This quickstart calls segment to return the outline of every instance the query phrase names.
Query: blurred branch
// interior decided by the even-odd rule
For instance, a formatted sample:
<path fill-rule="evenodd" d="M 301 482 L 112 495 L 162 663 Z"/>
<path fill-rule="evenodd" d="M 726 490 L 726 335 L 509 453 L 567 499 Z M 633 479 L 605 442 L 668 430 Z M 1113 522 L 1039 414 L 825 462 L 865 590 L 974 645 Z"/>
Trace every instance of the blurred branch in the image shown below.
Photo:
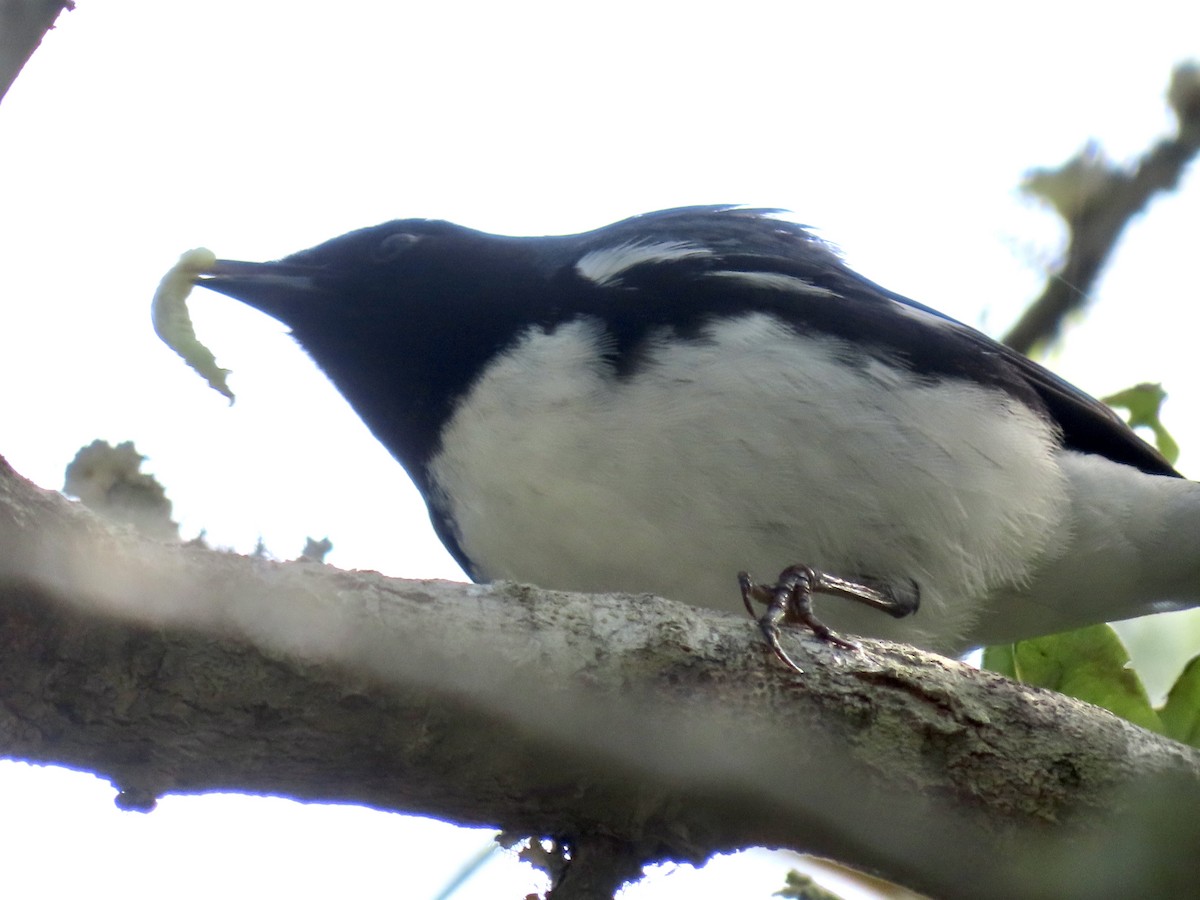
<path fill-rule="evenodd" d="M 75 9 L 72 0 L 0 0 L 0 101 L 4 97 L 21 70 L 40 44 L 45 34 L 53 27 L 57 18 L 62 11 Z"/>
<path fill-rule="evenodd" d="M 1158 143 L 1128 172 L 1111 165 L 1095 147 L 1089 147 L 1059 170 L 1040 170 L 1029 175 L 1024 189 L 1052 205 L 1068 225 L 1069 237 L 1066 259 L 1056 273 L 1052 274 L 1044 291 L 1003 339 L 1008 345 L 1025 354 L 1057 338 L 1068 315 L 1085 307 L 1097 278 L 1127 223 L 1158 193 L 1175 189 L 1181 176 L 1200 149 L 1200 65 L 1186 64 L 1175 70 L 1167 96 L 1178 122 L 1177 134 Z"/>
<path fill-rule="evenodd" d="M 845 653 L 790 632 L 787 641 L 808 672 L 797 678 L 764 653 L 757 629 L 743 619 L 643 595 L 574 595 L 519 586 L 403 581 L 308 563 L 275 563 L 142 538 L 30 484 L 0 463 L 0 754 L 95 772 L 114 781 L 122 807 L 148 810 L 162 794 L 230 790 L 360 804 L 564 840 L 573 850 L 557 897 L 587 896 L 588 887 L 662 859 L 698 861 L 716 852 L 751 846 L 786 846 L 842 860 L 935 895 L 960 894 L 964 883 L 979 897 L 1044 896 L 1033 889 L 1060 871 L 1045 853 L 1091 840 L 1090 825 L 1126 829 L 1146 779 L 1174 778 L 1167 796 L 1194 805 L 1200 796 L 1200 755 L 1087 705 L 903 646 L 867 640 L 861 653 Z M 1124 868 L 1104 877 L 1143 886 L 1172 868 L 1170 859 L 1114 853 Z M 1046 897 L 1097 896 L 1073 869 Z M 1190 879 L 1194 845 L 1182 855 Z"/>

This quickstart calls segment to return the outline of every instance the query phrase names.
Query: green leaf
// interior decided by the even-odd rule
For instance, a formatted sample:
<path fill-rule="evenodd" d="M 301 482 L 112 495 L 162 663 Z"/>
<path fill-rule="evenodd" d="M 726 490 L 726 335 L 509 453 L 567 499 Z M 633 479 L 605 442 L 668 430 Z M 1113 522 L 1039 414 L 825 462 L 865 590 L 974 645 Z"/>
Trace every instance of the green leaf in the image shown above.
<path fill-rule="evenodd" d="M 1101 624 L 1073 631 L 1020 642 L 1013 646 L 1013 661 L 1018 680 L 1057 691 L 1104 708 L 1139 726 L 1161 733 L 1164 728 L 1137 674 L 1129 666 L 1129 656 L 1116 633 L 1110 626 Z"/>
<path fill-rule="evenodd" d="M 1155 444 L 1162 455 L 1173 465 L 1177 461 L 1179 454 L 1178 444 L 1163 425 L 1160 418 L 1161 405 L 1167 395 L 1160 384 L 1143 383 L 1103 398 L 1102 402 L 1113 407 L 1127 410 L 1129 425 L 1134 428 L 1143 427 L 1150 429 L 1155 439 Z"/>
<path fill-rule="evenodd" d="M 1015 656 L 1015 644 L 1003 644 L 985 648 L 983 652 L 982 668 L 1005 676 L 1014 680 L 1019 680 L 1016 669 Z"/>
<path fill-rule="evenodd" d="M 1170 691 L 1166 701 L 1159 711 L 1159 716 L 1167 736 L 1195 747 L 1200 747 L 1200 657 L 1195 657 L 1188 663 Z"/>

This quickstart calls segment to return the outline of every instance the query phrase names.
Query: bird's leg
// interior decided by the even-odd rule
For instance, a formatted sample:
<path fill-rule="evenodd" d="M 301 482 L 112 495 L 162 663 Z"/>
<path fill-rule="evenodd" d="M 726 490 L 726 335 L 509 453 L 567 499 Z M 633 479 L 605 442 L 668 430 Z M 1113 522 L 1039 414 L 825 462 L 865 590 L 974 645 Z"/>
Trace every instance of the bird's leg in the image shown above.
<path fill-rule="evenodd" d="M 780 643 L 780 623 L 797 623 L 805 625 L 822 641 L 848 649 L 858 649 L 858 645 L 839 636 L 817 619 L 812 609 L 813 593 L 827 593 L 851 598 L 898 618 L 915 612 L 919 604 L 919 590 L 914 582 L 909 593 L 900 593 L 889 585 L 870 579 L 852 581 L 829 574 L 810 566 L 794 565 L 784 570 L 775 584 L 756 584 L 745 571 L 737 574 L 743 600 L 751 617 L 756 619 L 770 648 L 785 665 L 799 673 L 804 671 L 785 653 Z M 754 601 L 767 604 L 767 611 L 760 617 L 753 606 Z"/>

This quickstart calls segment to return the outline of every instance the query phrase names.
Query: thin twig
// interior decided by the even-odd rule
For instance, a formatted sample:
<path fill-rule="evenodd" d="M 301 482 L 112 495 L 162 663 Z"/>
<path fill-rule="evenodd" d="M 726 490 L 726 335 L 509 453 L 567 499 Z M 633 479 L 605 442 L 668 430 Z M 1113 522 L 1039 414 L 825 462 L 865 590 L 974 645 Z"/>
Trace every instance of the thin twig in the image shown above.
<path fill-rule="evenodd" d="M 1175 71 L 1168 97 L 1179 122 L 1176 136 L 1160 141 L 1129 172 L 1118 169 L 1103 159 L 1095 148 L 1089 147 L 1059 170 L 1033 173 L 1026 183 L 1026 189 L 1051 203 L 1068 223 L 1070 237 L 1066 258 L 1059 270 L 1051 276 L 1042 295 L 1032 304 L 1004 339 L 1005 343 L 1024 354 L 1057 338 L 1067 317 L 1086 306 L 1096 280 L 1126 225 L 1159 193 L 1174 190 L 1188 165 L 1200 150 L 1200 67 L 1185 64 Z"/>

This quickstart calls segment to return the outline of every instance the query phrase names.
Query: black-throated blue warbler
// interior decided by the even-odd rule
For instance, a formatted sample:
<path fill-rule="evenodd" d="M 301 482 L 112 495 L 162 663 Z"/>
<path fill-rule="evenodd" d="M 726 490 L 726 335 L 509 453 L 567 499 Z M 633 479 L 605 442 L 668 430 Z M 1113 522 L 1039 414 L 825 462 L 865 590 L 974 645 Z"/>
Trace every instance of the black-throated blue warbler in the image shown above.
<path fill-rule="evenodd" d="M 839 630 L 900 640 L 947 652 L 1200 603 L 1200 485 L 1183 479 L 1109 409 L 1035 363 L 957 321 L 877 286 L 848 269 L 825 243 L 772 211 L 710 206 L 653 212 L 578 235 L 502 237 L 440 221 L 401 220 L 353 232 L 272 263 L 219 260 L 195 283 L 238 299 L 282 321 L 418 485 L 440 538 L 473 579 L 515 579 L 561 590 L 650 592 L 708 607 L 736 610 L 738 570 L 780 577 L 779 586 L 742 580 L 744 600 L 775 601 L 763 624 L 769 638 L 780 620 L 805 620 L 808 588 L 854 596 L 867 602 L 826 601 L 821 616 Z"/>

